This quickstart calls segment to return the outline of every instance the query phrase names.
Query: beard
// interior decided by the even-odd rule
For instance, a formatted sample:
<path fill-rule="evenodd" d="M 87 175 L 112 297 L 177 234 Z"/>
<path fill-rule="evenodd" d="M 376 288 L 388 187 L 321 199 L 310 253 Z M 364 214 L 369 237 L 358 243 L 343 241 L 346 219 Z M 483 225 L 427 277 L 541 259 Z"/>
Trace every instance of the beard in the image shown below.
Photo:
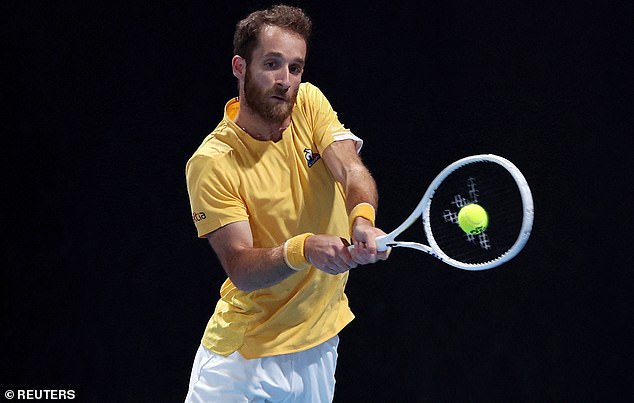
<path fill-rule="evenodd" d="M 289 88 L 287 91 L 280 90 L 275 87 L 269 89 L 265 89 L 257 85 L 252 78 L 247 67 L 245 74 L 244 96 L 246 105 L 257 115 L 267 122 L 274 123 L 282 123 L 289 117 L 295 104 L 298 90 L 291 92 Z M 284 98 L 287 102 L 277 102 L 272 99 L 273 96 L 278 96 Z"/>

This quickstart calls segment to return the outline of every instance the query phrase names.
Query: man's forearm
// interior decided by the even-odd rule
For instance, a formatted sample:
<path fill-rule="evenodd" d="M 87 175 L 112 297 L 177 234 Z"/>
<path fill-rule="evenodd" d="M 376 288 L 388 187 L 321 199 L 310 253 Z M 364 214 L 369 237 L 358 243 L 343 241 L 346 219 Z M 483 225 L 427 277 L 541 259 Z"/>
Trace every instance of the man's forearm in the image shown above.
<path fill-rule="evenodd" d="M 378 206 L 378 193 L 375 181 L 366 167 L 361 165 L 353 168 L 347 172 L 345 182 L 346 206 L 348 214 L 357 205 L 364 202 L 370 204 L 376 209 Z"/>
<path fill-rule="evenodd" d="M 241 290 L 249 292 L 257 289 L 269 287 L 282 281 L 295 272 L 285 263 L 283 246 L 271 248 L 245 248 L 231 255 L 231 257 L 222 262 L 222 264 L 233 283 Z"/>

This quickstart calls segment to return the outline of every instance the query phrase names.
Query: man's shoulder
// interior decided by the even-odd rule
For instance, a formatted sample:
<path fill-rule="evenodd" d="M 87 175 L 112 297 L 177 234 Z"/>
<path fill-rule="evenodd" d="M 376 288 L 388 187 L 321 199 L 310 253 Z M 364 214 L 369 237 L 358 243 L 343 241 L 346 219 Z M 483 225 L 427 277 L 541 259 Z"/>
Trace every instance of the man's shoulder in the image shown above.
<path fill-rule="evenodd" d="M 299 88 L 297 97 L 296 104 L 304 113 L 309 113 L 309 111 L 314 111 L 319 109 L 323 105 L 326 98 L 320 89 L 315 85 L 309 82 L 302 82 Z"/>
<path fill-rule="evenodd" d="M 298 96 L 298 98 L 303 97 L 313 97 L 317 95 L 323 95 L 318 87 L 310 82 L 302 82 L 299 87 Z"/>
<path fill-rule="evenodd" d="M 231 152 L 232 148 L 230 145 L 220 139 L 217 133 L 213 132 L 208 135 L 195 152 L 193 156 L 199 155 L 215 159 L 222 157 Z"/>
<path fill-rule="evenodd" d="M 203 165 L 209 168 L 216 165 L 223 165 L 228 164 L 231 157 L 233 148 L 228 144 L 220 139 L 216 130 L 207 136 L 189 159 L 187 163 L 188 167 L 194 165 Z"/>

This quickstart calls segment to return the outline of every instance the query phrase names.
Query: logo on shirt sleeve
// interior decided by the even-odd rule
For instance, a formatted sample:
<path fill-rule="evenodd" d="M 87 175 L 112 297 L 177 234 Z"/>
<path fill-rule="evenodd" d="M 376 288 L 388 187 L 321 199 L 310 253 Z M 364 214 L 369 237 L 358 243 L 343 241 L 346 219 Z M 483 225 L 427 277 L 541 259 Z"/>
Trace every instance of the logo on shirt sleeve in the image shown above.
<path fill-rule="evenodd" d="M 194 222 L 202 221 L 202 220 L 206 219 L 206 215 L 205 212 L 193 212 L 192 214 L 192 218 Z"/>
<path fill-rule="evenodd" d="M 321 157 L 319 153 L 315 152 L 308 148 L 305 148 L 304 151 L 305 157 L 307 161 L 308 165 L 309 168 L 313 166 Z"/>

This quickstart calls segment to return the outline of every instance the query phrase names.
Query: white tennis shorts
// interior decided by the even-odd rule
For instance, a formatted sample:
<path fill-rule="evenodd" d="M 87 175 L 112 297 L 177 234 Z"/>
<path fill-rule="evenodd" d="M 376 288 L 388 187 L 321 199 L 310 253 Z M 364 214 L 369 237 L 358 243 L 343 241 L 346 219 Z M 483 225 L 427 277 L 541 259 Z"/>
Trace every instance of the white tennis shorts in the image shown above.
<path fill-rule="evenodd" d="M 336 336 L 322 344 L 307 350 L 295 353 L 252 359 L 246 359 L 238 351 L 225 357 L 200 346 L 197 352 L 192 369 L 186 403 L 219 402 L 227 403 L 242 402 L 332 402 L 334 396 L 336 360 L 339 338 Z"/>

